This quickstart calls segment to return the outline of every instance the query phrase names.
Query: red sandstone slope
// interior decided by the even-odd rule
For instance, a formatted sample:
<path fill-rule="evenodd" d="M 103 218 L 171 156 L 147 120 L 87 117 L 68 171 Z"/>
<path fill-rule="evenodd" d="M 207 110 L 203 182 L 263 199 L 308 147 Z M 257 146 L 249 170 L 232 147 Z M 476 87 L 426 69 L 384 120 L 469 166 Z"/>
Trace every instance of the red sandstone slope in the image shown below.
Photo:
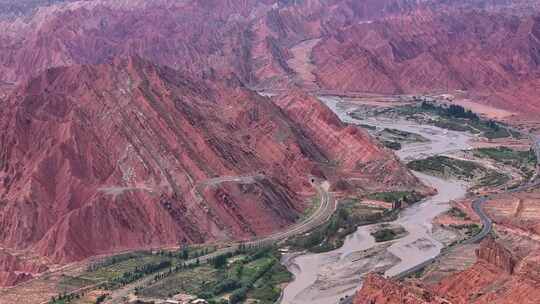
<path fill-rule="evenodd" d="M 286 83 L 286 79 L 276 79 L 287 75 L 288 69 L 283 61 L 286 52 L 266 30 L 265 17 L 273 1 L 250 0 L 246 1 L 182 1 L 168 0 L 146 1 L 132 1 L 94 0 L 52 5 L 29 17 L 0 21 L 0 26 L 8 30 L 0 34 L 0 80 L 8 82 L 19 82 L 48 68 L 76 64 L 94 64 L 107 63 L 113 58 L 137 55 L 149 61 L 164 65 L 198 76 L 235 75 L 247 84 L 255 84 L 266 79 Z M 254 20 L 262 20 L 260 37 L 255 26 L 251 27 Z"/>
<path fill-rule="evenodd" d="M 370 187 L 371 181 L 376 183 L 373 185 L 383 184 L 393 187 L 400 187 L 402 178 L 407 181 L 416 179 L 413 175 L 401 165 L 395 156 L 390 157 L 386 154 L 379 154 L 382 148 L 380 144 L 371 138 L 366 132 L 354 126 L 346 126 L 323 104 L 314 97 L 298 90 L 291 90 L 275 99 L 275 103 L 282 108 L 285 112 L 306 137 L 322 146 L 326 147 L 325 153 L 328 159 L 334 160 L 324 166 L 329 177 L 335 178 L 337 184 L 344 186 L 356 186 L 351 188 Z M 370 144 L 362 145 L 351 145 L 355 142 L 365 142 Z M 370 181 L 361 179 L 367 175 L 370 177 Z M 393 175 L 388 175 L 387 172 L 393 172 Z"/>
<path fill-rule="evenodd" d="M 428 268 L 425 275 L 418 279 L 409 279 L 404 282 L 396 282 L 376 276 L 368 277 L 356 297 L 356 303 L 404 303 L 399 299 L 416 299 L 411 303 L 432 303 L 427 299 L 444 298 L 448 303 L 463 304 L 504 304 L 511 303 L 536 304 L 540 298 L 540 248 L 539 227 L 540 217 L 538 212 L 540 204 L 540 192 L 534 188 L 526 191 L 501 194 L 492 198 L 484 205 L 484 209 L 494 223 L 494 234 L 497 238 L 487 237 L 476 250 L 476 262 L 468 268 L 462 271 L 451 271 L 450 276 L 448 266 L 439 267 L 436 263 Z M 453 264 L 467 261 L 468 257 L 459 255 L 463 251 L 458 248 L 441 257 L 441 259 L 453 259 Z M 439 270 L 444 274 L 441 279 L 431 275 Z"/>
<path fill-rule="evenodd" d="M 540 265 L 538 255 L 533 253 L 528 257 L 520 261 L 506 248 L 490 238 L 482 242 L 477 254 L 478 261 L 470 268 L 445 278 L 435 286 L 426 285 L 419 281 L 410 281 L 403 283 L 393 281 L 374 274 L 368 275 L 360 291 L 355 296 L 353 304 L 390 304 L 413 303 L 421 304 L 434 303 L 475 304 L 490 304 L 494 303 L 505 304 L 509 303 L 536 304 L 540 296 L 538 289 Z"/>
<path fill-rule="evenodd" d="M 161 70 L 146 62 L 136 60 L 95 67 L 81 66 L 49 70 L 17 90 L 2 113 L 3 129 L 10 131 L 2 137 L 2 168 L 3 188 L 2 237 L 4 245 L 20 248 L 36 242 L 39 251 L 58 260 L 70 260 L 108 250 L 163 243 L 173 244 L 184 238 L 194 243 L 222 236 L 243 236 L 271 231 L 294 220 L 296 211 L 302 208 L 292 191 L 307 190 L 306 175 L 301 176 L 301 170 L 309 170 L 308 156 L 302 153 L 294 138 L 289 137 L 269 155 L 262 147 L 273 147 L 276 132 L 288 133 L 287 120 L 269 103 L 240 88 L 237 83 L 212 84 L 187 80 L 167 69 Z M 227 184 L 203 187 L 199 183 L 213 177 L 255 174 L 264 170 L 268 176 L 245 186 Z M 275 167 L 275 162 L 288 164 L 288 171 Z M 274 174 L 283 180 L 273 180 Z"/>
<path fill-rule="evenodd" d="M 503 97 L 499 92 L 517 92 L 520 85 L 538 77 L 540 60 L 540 36 L 537 29 L 540 25 L 540 19 L 536 17 L 518 17 L 503 13 L 492 13 L 481 11 L 471 11 L 451 10 L 447 12 L 434 12 L 430 10 L 419 10 L 408 15 L 367 23 L 356 24 L 337 32 L 318 44 L 313 53 L 315 64 L 318 68 L 315 73 L 322 87 L 347 91 L 362 91 L 391 93 L 466 90 L 492 97 L 499 97 L 497 105 L 515 109 L 539 111 L 540 105 L 533 94 L 529 94 L 525 99 L 515 100 Z"/>
<path fill-rule="evenodd" d="M 466 303 L 487 304 L 498 303 L 502 304 L 509 303 L 536 304 L 540 297 L 540 293 L 538 289 L 540 269 L 538 252 L 530 252 L 529 256 L 523 259 L 516 256 L 507 248 L 498 242 L 488 239 L 482 243 L 481 247 L 477 250 L 478 261 L 473 267 L 444 279 L 434 289 L 439 293 L 445 294 L 452 303 Z"/>
<path fill-rule="evenodd" d="M 433 91 L 463 89 L 487 102 L 523 112 L 540 112 L 540 104 L 536 97 L 539 75 L 539 4 L 530 0 L 508 1 L 503 0 L 447 1 L 370 0 L 362 1 L 340 0 L 324 1 L 316 0 L 296 2 L 276 1 L 174 1 L 170 0 L 121 2 L 108 0 L 95 0 L 53 5 L 29 17 L 0 21 L 0 26 L 6 29 L 0 36 L 0 82 L 19 82 L 50 67 L 78 64 L 107 63 L 114 57 L 137 55 L 151 61 L 196 75 L 205 76 L 234 74 L 245 84 L 255 87 L 285 88 L 298 72 L 288 62 L 292 57 L 291 48 L 306 40 L 320 38 L 312 53 L 309 49 L 306 59 L 314 65 L 319 88 L 389 93 Z"/>
<path fill-rule="evenodd" d="M 352 176 L 364 178 L 366 186 L 405 188 L 417 186 L 419 182 L 401 166 L 390 152 L 370 140 L 364 132 L 344 126 L 328 108 L 304 103 L 302 95 L 295 97 L 295 111 L 311 113 L 311 129 L 319 128 L 322 132 L 304 131 L 304 124 L 295 117 L 291 118 L 267 99 L 247 90 L 236 80 L 190 80 L 171 69 L 158 67 L 141 59 L 115 60 L 113 65 L 83 66 L 50 69 L 15 90 L 0 111 L 0 123 L 3 131 L 0 141 L 0 246 L 13 249 L 31 249 L 58 262 L 67 262 L 110 251 L 162 245 L 173 245 L 184 239 L 192 243 L 228 238 L 239 238 L 266 234 L 291 224 L 304 207 L 304 198 L 315 193 L 307 179 L 313 174 L 334 181 L 341 177 Z M 385 178 L 373 179 L 373 171 L 364 169 L 371 164 L 383 164 Z M 291 109 L 284 105 L 285 113 Z"/>
<path fill-rule="evenodd" d="M 426 304 L 430 303 L 435 304 L 447 304 L 451 303 L 442 298 L 437 296 L 432 292 L 427 290 L 421 286 L 415 286 L 411 284 L 404 284 L 392 281 L 376 274 L 369 274 L 364 280 L 362 289 L 354 296 L 353 304 L 402 304 L 406 303 L 411 304 Z"/>

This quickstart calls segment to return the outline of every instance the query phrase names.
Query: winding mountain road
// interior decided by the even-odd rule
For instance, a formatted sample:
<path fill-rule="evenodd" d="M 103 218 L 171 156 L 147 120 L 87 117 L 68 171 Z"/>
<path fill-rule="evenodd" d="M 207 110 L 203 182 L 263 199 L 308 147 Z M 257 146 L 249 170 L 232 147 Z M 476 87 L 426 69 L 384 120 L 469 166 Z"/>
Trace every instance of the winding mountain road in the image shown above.
<path fill-rule="evenodd" d="M 493 227 L 493 222 L 485 212 L 483 209 L 483 205 L 488 201 L 489 197 L 487 196 L 484 196 L 477 198 L 473 201 L 472 206 L 473 211 L 478 215 L 482 223 L 482 230 L 478 233 L 469 239 L 465 240 L 462 244 L 473 244 L 478 243 L 490 233 Z M 441 253 L 441 254 L 420 264 L 413 267 L 391 277 L 394 279 L 402 279 L 408 277 L 416 272 L 421 270 L 432 263 L 436 260 L 440 258 L 445 253 Z M 525 184 L 517 188 L 507 191 L 510 192 L 519 192 L 538 187 L 540 186 L 540 181 L 536 180 Z"/>
<path fill-rule="evenodd" d="M 483 210 L 482 206 L 488 199 L 488 197 L 481 197 L 474 200 L 472 204 L 472 208 L 477 215 L 479 216 L 482 223 L 482 230 L 471 238 L 463 242 L 465 244 L 472 244 L 480 242 L 492 229 L 493 224 L 492 221 Z"/>
<path fill-rule="evenodd" d="M 493 226 L 492 221 L 483 210 L 482 205 L 489 199 L 486 197 L 481 197 L 474 200 L 472 204 L 472 207 L 475 213 L 479 216 L 482 223 L 482 230 L 471 238 L 464 241 L 462 244 L 474 244 L 479 242 L 491 232 Z M 401 272 L 392 276 L 391 278 L 398 280 L 405 278 L 423 269 L 434 262 L 446 253 L 442 252 L 440 254 L 419 264 Z"/>
<path fill-rule="evenodd" d="M 201 182 L 198 185 L 203 187 L 217 185 L 221 183 L 228 182 L 244 183 L 245 184 L 254 183 L 259 179 L 264 179 L 266 175 L 260 174 L 253 174 L 251 175 L 229 176 L 222 176 L 208 179 Z"/>

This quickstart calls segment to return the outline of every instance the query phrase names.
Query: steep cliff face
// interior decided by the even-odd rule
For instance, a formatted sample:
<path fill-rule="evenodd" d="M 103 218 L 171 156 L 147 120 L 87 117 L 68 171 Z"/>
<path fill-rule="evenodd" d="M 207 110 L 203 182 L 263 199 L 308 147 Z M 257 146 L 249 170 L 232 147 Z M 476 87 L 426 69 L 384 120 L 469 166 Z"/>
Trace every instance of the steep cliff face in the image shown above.
<path fill-rule="evenodd" d="M 509 274 L 513 273 L 516 262 L 514 257 L 510 251 L 492 239 L 489 238 L 483 241 L 479 249 L 477 249 L 477 258 L 501 269 L 505 272 Z"/>
<path fill-rule="evenodd" d="M 373 274 L 366 277 L 361 290 L 356 294 L 354 300 L 354 304 L 367 303 L 450 303 L 463 304 L 472 303 L 477 304 L 500 303 L 536 303 L 540 294 L 537 288 L 540 276 L 538 272 L 538 254 L 533 253 L 525 258 L 520 260 L 499 242 L 493 239 L 489 238 L 482 242 L 476 253 L 478 260 L 472 267 L 444 278 L 435 285 L 427 285 L 419 281 L 411 280 L 404 282 L 396 282 Z"/>
<path fill-rule="evenodd" d="M 403 303 L 418 304 L 425 304 L 429 303 L 440 304 L 446 304 L 450 302 L 436 295 L 432 292 L 420 286 L 415 286 L 411 284 L 402 284 L 385 278 L 376 274 L 370 274 L 365 278 L 362 289 L 357 292 L 353 301 L 354 304 L 399 304 Z"/>
<path fill-rule="evenodd" d="M 48 268 L 43 263 L 37 260 L 23 260 L 16 256 L 4 251 L 0 251 L 0 286 L 13 286 L 20 283 L 32 278 L 33 274 L 45 272 Z"/>
<path fill-rule="evenodd" d="M 509 250 L 505 248 L 498 242 L 491 239 L 484 240 L 477 252 L 478 260 L 472 267 L 442 280 L 434 289 L 443 294 L 454 303 L 474 303 L 478 304 L 499 303 L 536 303 L 540 293 L 537 288 L 538 277 L 534 269 L 535 262 L 537 259 L 534 254 L 522 260 L 518 260 Z M 531 267 L 531 272 L 527 271 L 522 271 L 523 267 Z"/>

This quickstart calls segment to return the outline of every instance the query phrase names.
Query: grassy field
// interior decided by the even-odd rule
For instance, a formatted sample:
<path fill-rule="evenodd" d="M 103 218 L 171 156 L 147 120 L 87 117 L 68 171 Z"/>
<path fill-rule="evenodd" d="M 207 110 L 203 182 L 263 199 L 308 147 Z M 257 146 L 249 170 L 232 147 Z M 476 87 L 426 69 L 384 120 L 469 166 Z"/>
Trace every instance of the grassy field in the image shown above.
<path fill-rule="evenodd" d="M 515 150 L 505 147 L 498 147 L 494 148 L 485 148 L 475 149 L 473 152 L 474 156 L 481 158 L 488 158 L 500 163 L 508 165 L 518 169 L 522 172 L 524 177 L 529 178 L 534 174 L 536 165 L 538 161 L 535 154 L 533 150 L 527 150 L 523 151 Z"/>
<path fill-rule="evenodd" d="M 98 282 L 97 280 L 84 278 L 82 277 L 77 277 L 73 276 L 63 275 L 57 287 L 62 293 L 72 291 L 70 290 L 75 290 L 83 287 L 86 286 L 92 285 Z"/>
<path fill-rule="evenodd" d="M 471 181 L 475 184 L 475 187 L 498 186 L 502 185 L 508 182 L 510 178 L 506 175 L 490 169 L 488 169 L 476 163 L 469 161 L 460 160 L 444 156 L 433 156 L 425 159 L 412 161 L 407 164 L 409 169 L 447 178 L 453 178 Z"/>
<path fill-rule="evenodd" d="M 135 271 L 135 269 L 151 263 L 159 263 L 165 261 L 169 261 L 172 259 L 166 256 L 147 254 L 149 255 L 142 255 L 125 260 L 105 267 L 101 267 L 93 271 L 88 271 L 78 278 L 97 282 L 99 281 L 110 280 L 123 275 L 124 273 L 131 272 Z"/>

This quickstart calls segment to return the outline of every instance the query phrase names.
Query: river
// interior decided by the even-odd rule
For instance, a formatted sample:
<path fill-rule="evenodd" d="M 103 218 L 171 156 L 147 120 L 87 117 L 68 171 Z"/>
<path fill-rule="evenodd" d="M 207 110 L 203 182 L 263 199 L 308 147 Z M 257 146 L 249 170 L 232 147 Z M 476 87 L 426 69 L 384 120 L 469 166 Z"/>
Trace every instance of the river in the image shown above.
<path fill-rule="evenodd" d="M 404 237 L 395 241 L 376 243 L 370 233 L 378 224 L 359 227 L 356 232 L 347 237 L 342 247 L 333 251 L 317 254 L 291 254 L 285 257 L 283 262 L 294 275 L 294 280 L 283 290 L 282 304 L 335 304 L 343 297 L 352 295 L 361 285 L 361 276 L 371 271 L 384 271 L 386 276 L 392 276 L 419 264 L 439 254 L 444 245 L 436 237 L 432 225 L 434 218 L 450 208 L 449 202 L 464 197 L 466 193 L 466 186 L 463 182 L 443 179 L 416 172 L 416 176 L 424 183 L 437 189 L 437 194 L 402 211 L 399 218 L 391 224 L 402 226 L 409 233 Z M 343 103 L 339 97 L 319 97 L 319 99 L 338 115 L 345 123 L 371 125 L 380 128 L 391 128 L 419 134 L 430 141 L 405 145 L 396 154 L 404 161 L 460 150 L 471 149 L 469 142 L 473 136 L 463 132 L 448 131 L 431 125 L 422 125 L 409 121 L 384 120 L 375 118 L 357 119 L 348 115 L 358 107 L 351 103 Z"/>

